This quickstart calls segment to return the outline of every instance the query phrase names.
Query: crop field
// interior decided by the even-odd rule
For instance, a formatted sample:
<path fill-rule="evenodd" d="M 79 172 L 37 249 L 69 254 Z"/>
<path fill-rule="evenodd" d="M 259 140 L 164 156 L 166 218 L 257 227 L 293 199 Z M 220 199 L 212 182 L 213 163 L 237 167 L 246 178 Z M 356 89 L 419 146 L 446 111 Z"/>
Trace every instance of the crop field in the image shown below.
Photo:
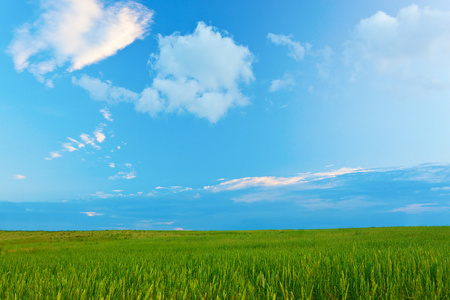
<path fill-rule="evenodd" d="M 401 228 L 384 228 L 311 230 L 211 232 L 125 231 L 45 232 L 0 232 L 0 299 L 450 299 L 450 227 L 405 227 Z"/>

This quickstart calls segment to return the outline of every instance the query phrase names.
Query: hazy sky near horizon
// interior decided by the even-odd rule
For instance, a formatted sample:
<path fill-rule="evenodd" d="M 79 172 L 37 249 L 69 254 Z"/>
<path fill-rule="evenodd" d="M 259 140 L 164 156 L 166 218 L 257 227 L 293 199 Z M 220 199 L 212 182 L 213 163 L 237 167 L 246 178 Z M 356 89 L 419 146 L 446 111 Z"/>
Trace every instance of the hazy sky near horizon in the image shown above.
<path fill-rule="evenodd" d="M 446 1 L 206 1 L 5 0 L 0 6 L 0 229 L 111 229 L 115 228 L 150 229 L 261 229 L 420 225 L 450 225 L 450 3 Z"/>

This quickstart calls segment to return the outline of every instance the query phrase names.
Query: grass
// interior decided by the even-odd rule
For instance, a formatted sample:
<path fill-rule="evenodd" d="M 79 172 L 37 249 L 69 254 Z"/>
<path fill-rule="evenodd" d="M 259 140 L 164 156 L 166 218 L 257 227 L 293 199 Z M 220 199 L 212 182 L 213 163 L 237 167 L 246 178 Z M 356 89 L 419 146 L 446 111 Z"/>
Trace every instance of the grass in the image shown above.
<path fill-rule="evenodd" d="M 0 299 L 450 299 L 450 227 L 404 227 L 355 229 L 217 232 L 113 231 L 64 232 L 0 232 Z"/>

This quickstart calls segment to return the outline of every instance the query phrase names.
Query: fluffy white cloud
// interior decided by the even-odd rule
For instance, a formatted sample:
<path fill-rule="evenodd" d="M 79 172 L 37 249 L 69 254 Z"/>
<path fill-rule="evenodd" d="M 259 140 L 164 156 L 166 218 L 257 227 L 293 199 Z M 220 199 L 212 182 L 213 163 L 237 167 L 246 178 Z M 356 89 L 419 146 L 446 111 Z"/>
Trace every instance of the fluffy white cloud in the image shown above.
<path fill-rule="evenodd" d="M 372 74 L 373 70 L 384 78 L 392 89 L 400 89 L 404 91 L 420 89 L 440 91 L 450 89 L 450 58 L 449 54 L 450 44 L 450 11 L 444 11 L 428 8 L 420 8 L 416 5 L 411 5 L 400 10 L 395 17 L 380 11 L 368 18 L 363 20 L 357 25 L 354 38 L 347 42 L 346 61 L 354 65 L 355 71 L 352 79 L 357 80 L 365 74 Z"/>
<path fill-rule="evenodd" d="M 247 47 L 236 44 L 231 37 L 223 36 L 215 28 L 200 22 L 193 33 L 184 36 L 177 33 L 165 37 L 158 36 L 159 54 L 154 56 L 155 60 L 153 65 L 156 76 L 151 85 L 139 94 L 127 90 L 85 75 L 78 79 L 74 78 L 73 83 L 86 89 L 94 99 L 107 101 L 111 103 L 122 101 L 134 102 L 136 110 L 148 113 L 153 116 L 161 112 L 173 113 L 188 112 L 198 117 L 207 119 L 213 123 L 217 122 L 231 107 L 248 105 L 249 99 L 240 92 L 240 84 L 248 84 L 254 80 L 252 69 L 253 56 Z"/>
<path fill-rule="evenodd" d="M 292 36 L 290 35 L 286 35 L 269 33 L 266 37 L 274 43 L 274 44 L 287 46 L 289 50 L 289 51 L 288 55 L 295 59 L 297 61 L 299 61 L 303 59 L 305 55 L 306 50 L 304 46 L 303 46 L 298 42 L 293 40 Z M 307 44 L 306 44 L 307 49 L 311 45 Z"/>
<path fill-rule="evenodd" d="M 40 5 L 43 11 L 38 20 L 31 24 L 27 23 L 16 30 L 14 39 L 9 47 L 8 51 L 13 57 L 16 70 L 20 71 L 27 70 L 35 75 L 40 81 L 44 82 L 44 75 L 55 70 L 59 67 L 69 64 L 68 71 L 77 70 L 115 54 L 119 50 L 124 48 L 136 40 L 144 37 L 150 25 L 153 12 L 141 4 L 132 1 L 124 2 L 119 1 L 106 6 L 104 0 L 43 0 Z M 52 86 L 51 81 L 46 84 Z"/>
<path fill-rule="evenodd" d="M 258 187 L 278 187 L 287 186 L 310 182 L 312 181 L 325 179 L 347 174 L 365 172 L 370 172 L 370 170 L 366 170 L 359 168 L 342 168 L 334 171 L 314 173 L 301 174 L 297 176 L 287 177 L 264 176 L 260 177 L 247 177 L 223 181 L 219 184 L 214 186 L 205 186 L 204 189 L 209 189 L 215 192 L 237 190 Z"/>
<path fill-rule="evenodd" d="M 15 179 L 19 180 L 26 179 L 26 176 L 18 174 L 17 174 L 13 176 L 14 178 Z"/>

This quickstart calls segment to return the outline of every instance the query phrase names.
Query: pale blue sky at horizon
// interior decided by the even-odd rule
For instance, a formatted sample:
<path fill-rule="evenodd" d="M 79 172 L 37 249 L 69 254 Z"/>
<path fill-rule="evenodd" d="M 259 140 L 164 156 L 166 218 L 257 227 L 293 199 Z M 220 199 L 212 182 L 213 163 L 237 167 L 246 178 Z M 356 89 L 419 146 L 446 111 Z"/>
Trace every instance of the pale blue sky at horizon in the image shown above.
<path fill-rule="evenodd" d="M 450 225 L 450 3 L 446 1 L 211 1 L 5 0 L 0 6 L 0 230 L 91 230 L 95 229 L 218 230 L 323 228 L 425 225 Z"/>

